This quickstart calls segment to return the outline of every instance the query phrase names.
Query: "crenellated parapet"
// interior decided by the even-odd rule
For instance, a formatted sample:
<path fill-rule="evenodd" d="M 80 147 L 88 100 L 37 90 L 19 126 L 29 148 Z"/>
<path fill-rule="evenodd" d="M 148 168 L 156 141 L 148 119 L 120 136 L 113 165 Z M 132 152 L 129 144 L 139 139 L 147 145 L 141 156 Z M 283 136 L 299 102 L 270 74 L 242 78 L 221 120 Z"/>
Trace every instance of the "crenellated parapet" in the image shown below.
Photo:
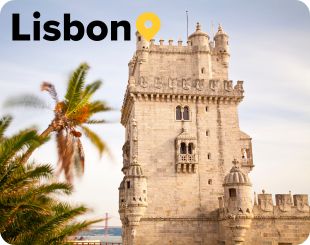
<path fill-rule="evenodd" d="M 253 213 L 256 218 L 268 218 L 272 217 L 281 218 L 310 218 L 310 211 L 308 199 L 308 195 L 304 194 L 297 194 L 293 195 L 289 194 L 276 194 L 273 198 L 272 194 L 268 194 L 263 191 L 263 193 L 257 195 L 257 200 L 255 199 Z M 273 200 L 275 200 L 275 206 Z"/>

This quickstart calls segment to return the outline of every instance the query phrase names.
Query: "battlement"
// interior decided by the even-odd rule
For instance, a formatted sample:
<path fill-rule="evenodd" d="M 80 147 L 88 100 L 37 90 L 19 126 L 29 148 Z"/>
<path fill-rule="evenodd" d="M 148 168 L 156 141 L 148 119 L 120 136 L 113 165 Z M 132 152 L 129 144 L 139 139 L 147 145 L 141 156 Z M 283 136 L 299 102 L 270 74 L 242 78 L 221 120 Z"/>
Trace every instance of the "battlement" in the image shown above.
<path fill-rule="evenodd" d="M 156 39 L 153 39 L 149 41 L 151 42 L 146 42 L 146 46 L 142 46 L 137 49 L 137 53 L 145 51 L 148 52 L 155 52 L 176 53 L 190 53 L 199 51 L 201 52 L 205 51 L 206 52 L 215 51 L 214 44 L 213 42 L 209 42 L 207 45 L 199 46 L 193 46 L 192 42 L 189 40 L 184 44 L 182 40 L 178 40 L 175 44 L 173 39 L 170 39 L 166 41 L 164 39 L 160 39 L 156 45 L 155 40 Z"/>
<path fill-rule="evenodd" d="M 254 197 L 254 207 L 253 211 L 255 216 L 261 216 L 263 217 L 272 215 L 281 216 L 303 216 L 308 217 L 310 216 L 310 212 L 308 199 L 308 195 L 304 194 L 299 194 L 291 195 L 291 193 L 287 194 L 275 194 L 275 204 L 274 206 L 273 198 L 272 194 L 266 194 L 263 190 L 263 193 L 258 195 Z"/>

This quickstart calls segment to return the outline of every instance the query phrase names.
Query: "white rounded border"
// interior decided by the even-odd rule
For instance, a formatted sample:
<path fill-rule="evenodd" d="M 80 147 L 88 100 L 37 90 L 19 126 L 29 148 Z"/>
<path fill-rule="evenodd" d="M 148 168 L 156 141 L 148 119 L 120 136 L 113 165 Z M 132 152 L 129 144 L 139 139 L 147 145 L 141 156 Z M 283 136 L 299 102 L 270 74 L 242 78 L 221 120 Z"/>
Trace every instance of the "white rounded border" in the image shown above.
<path fill-rule="evenodd" d="M 310 235 L 309 235 L 307 240 L 303 243 L 300 245 L 310 245 Z"/>
<path fill-rule="evenodd" d="M 304 3 L 308 9 L 310 13 L 310 0 L 297 0 L 300 2 Z"/>
<path fill-rule="evenodd" d="M 7 2 L 12 1 L 10 0 L 0 0 L 0 13 L 2 9 Z M 1 241 L 0 240 L 0 242 L 1 242 Z"/>
<path fill-rule="evenodd" d="M 0 236 L 0 245 L 11 245 L 7 243 L 6 243 L 1 236 L 1 233 Z M 0 1 L 1 1 L 2 0 L 0 0 Z"/>

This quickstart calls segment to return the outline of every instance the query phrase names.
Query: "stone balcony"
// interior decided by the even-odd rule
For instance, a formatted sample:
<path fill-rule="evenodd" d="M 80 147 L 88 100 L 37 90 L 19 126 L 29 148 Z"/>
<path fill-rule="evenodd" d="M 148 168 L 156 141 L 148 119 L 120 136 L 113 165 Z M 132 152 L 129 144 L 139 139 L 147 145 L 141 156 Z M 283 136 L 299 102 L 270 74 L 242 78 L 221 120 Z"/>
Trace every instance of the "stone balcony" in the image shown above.
<path fill-rule="evenodd" d="M 197 170 L 198 163 L 196 154 L 178 154 L 177 159 L 176 169 L 177 173 L 195 173 Z"/>

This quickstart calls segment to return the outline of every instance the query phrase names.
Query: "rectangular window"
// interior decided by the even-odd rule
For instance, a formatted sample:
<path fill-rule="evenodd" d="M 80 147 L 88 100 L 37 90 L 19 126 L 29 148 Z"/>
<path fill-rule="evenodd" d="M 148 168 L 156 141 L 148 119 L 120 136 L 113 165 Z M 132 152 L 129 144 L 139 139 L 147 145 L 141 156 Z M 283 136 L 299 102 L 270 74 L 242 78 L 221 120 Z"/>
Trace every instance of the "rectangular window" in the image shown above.
<path fill-rule="evenodd" d="M 234 188 L 230 188 L 229 191 L 229 196 L 233 198 L 234 197 L 236 197 L 236 189 Z"/>
<path fill-rule="evenodd" d="M 130 189 L 130 181 L 127 181 L 127 189 Z"/>

